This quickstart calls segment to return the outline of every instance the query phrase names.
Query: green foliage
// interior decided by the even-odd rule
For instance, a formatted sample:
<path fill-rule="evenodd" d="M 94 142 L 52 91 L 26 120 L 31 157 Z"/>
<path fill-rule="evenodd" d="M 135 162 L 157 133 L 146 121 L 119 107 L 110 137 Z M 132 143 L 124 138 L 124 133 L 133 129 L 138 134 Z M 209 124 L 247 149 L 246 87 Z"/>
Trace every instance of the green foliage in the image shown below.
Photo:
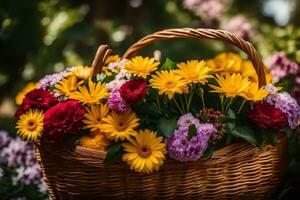
<path fill-rule="evenodd" d="M 103 162 L 106 165 L 120 158 L 123 153 L 122 143 L 115 143 L 113 144 L 107 149 L 107 153 L 106 157 Z"/>
<path fill-rule="evenodd" d="M 203 155 L 203 156 L 207 158 L 211 158 L 214 152 L 215 148 L 215 144 L 214 144 L 210 142 L 209 141 L 208 146 L 206 150 Z"/>
<path fill-rule="evenodd" d="M 176 67 L 176 63 L 170 59 L 168 58 L 166 58 L 165 62 L 163 64 L 160 69 L 163 70 L 169 70 L 177 68 Z"/>
<path fill-rule="evenodd" d="M 197 134 L 197 129 L 195 125 L 196 124 L 192 124 L 189 126 L 188 133 L 188 138 L 189 140 Z"/>
<path fill-rule="evenodd" d="M 169 137 L 173 135 L 174 131 L 175 130 L 177 125 L 177 121 L 176 118 L 167 119 L 165 118 L 161 118 L 158 123 L 158 128 L 157 126 L 158 134 L 161 135 L 162 135 L 166 137 Z"/>

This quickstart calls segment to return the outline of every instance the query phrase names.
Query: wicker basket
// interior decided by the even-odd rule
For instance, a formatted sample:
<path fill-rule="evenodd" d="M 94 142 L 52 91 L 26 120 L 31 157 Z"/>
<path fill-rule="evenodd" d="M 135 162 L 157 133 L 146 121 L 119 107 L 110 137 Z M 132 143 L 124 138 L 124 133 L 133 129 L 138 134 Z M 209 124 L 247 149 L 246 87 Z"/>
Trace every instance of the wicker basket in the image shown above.
<path fill-rule="evenodd" d="M 225 199 L 269 199 L 276 191 L 284 175 L 286 167 L 287 141 L 286 136 L 281 135 L 276 146 L 265 145 L 263 152 L 245 142 L 239 142 L 215 151 L 211 158 L 202 158 L 198 161 L 182 163 L 169 158 L 158 172 L 154 172 L 147 175 L 137 173 L 130 171 L 126 163 L 118 161 L 112 163 L 108 166 L 104 166 L 102 162 L 105 157 L 105 152 L 88 149 L 78 146 L 74 149 L 45 140 L 36 145 L 36 155 L 41 165 L 44 178 L 48 186 L 48 190 L 52 199 L 141 199 Z M 129 48 L 123 57 L 129 58 L 144 46 L 157 40 L 173 38 L 198 38 L 215 39 L 229 42 L 247 53 L 256 68 L 261 86 L 265 84 L 263 65 L 255 50 L 251 44 L 236 36 L 225 31 L 206 29 L 185 29 L 171 29 L 158 32 L 143 38 Z M 103 62 L 112 51 L 106 45 L 100 45 L 93 63 L 94 74 L 100 73 Z"/>

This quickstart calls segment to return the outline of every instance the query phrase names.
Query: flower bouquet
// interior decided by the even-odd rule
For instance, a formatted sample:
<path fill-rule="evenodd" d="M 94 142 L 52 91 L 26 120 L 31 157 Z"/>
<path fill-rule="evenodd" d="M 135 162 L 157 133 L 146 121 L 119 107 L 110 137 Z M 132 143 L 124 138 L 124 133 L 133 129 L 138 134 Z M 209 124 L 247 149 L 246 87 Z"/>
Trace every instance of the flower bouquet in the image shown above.
<path fill-rule="evenodd" d="M 270 197 L 277 187 L 284 173 L 285 167 L 286 137 L 283 132 L 297 127 L 299 123 L 300 109 L 295 100 L 287 93 L 270 83 L 271 77 L 251 44 L 234 35 L 224 31 L 205 29 L 186 29 L 171 29 L 155 33 L 142 39 L 130 47 L 121 59 L 118 55 L 111 55 L 111 50 L 105 45 L 100 46 L 91 67 L 75 66 L 57 74 L 47 75 L 31 88 L 24 98 L 19 96 L 20 107 L 16 113 L 18 133 L 22 138 L 36 142 L 36 155 L 40 162 L 45 180 L 49 187 L 49 192 L 53 199 L 94 199 L 98 198 L 111 199 L 172 199 L 176 198 L 193 199 L 201 197 L 211 199 L 244 198 L 264 199 Z M 170 38 L 197 38 L 216 39 L 229 42 L 247 53 L 250 60 L 243 59 L 235 53 L 223 53 L 209 60 L 192 60 L 175 62 L 167 58 L 163 63 L 157 59 L 133 55 L 144 46 L 157 40 Z"/>

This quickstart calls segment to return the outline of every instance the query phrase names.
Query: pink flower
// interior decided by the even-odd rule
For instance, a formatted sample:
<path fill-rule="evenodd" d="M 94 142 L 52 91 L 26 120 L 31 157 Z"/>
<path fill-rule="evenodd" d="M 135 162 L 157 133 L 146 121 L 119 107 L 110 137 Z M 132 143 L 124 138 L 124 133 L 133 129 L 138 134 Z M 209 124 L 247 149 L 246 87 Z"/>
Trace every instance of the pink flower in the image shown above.
<path fill-rule="evenodd" d="M 246 40 L 249 40 L 255 33 L 254 28 L 253 30 L 252 26 L 246 18 L 245 16 L 241 15 L 237 15 L 229 20 L 226 24 L 223 23 L 222 27 L 226 30 L 237 35 L 242 38 Z"/>
<path fill-rule="evenodd" d="M 120 89 L 118 87 L 111 92 L 110 96 L 107 101 L 108 106 L 113 110 L 117 111 L 118 112 L 123 112 L 127 111 L 130 107 L 130 105 L 121 97 L 120 93 Z"/>
<path fill-rule="evenodd" d="M 273 81 L 276 82 L 290 74 L 295 74 L 299 71 L 299 67 L 298 64 L 288 59 L 284 52 L 276 52 L 267 62 L 267 66 L 271 73 L 273 78 Z"/>

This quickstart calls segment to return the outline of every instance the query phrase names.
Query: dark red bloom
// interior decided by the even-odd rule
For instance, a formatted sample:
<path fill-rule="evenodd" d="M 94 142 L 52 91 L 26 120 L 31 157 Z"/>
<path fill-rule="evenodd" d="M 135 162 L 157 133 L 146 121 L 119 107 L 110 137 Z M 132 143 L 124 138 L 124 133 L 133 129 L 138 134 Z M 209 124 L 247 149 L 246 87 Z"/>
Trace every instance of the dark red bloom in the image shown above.
<path fill-rule="evenodd" d="M 279 109 L 267 103 L 256 103 L 258 104 L 254 104 L 253 110 L 250 112 L 249 116 L 248 116 L 250 120 L 258 126 L 262 128 L 279 129 L 283 127 L 288 124 L 288 119 L 286 115 Z"/>
<path fill-rule="evenodd" d="M 120 87 L 120 94 L 123 99 L 128 103 L 131 104 L 140 100 L 143 99 L 147 91 L 147 83 L 143 80 L 129 80 Z"/>
<path fill-rule="evenodd" d="M 49 138 L 59 141 L 63 140 L 63 139 L 66 135 L 70 135 L 75 134 L 79 132 L 83 125 L 83 124 L 82 120 L 85 113 L 85 109 L 84 108 L 78 101 L 74 100 L 69 100 L 58 103 L 56 106 L 50 108 L 45 112 L 44 119 L 44 135 Z"/>
<path fill-rule="evenodd" d="M 15 116 L 18 117 L 25 113 L 25 112 L 31 108 L 36 108 L 44 110 L 46 110 L 51 107 L 57 104 L 59 99 L 49 92 L 45 90 L 39 89 L 34 89 L 25 95 L 25 97 L 22 103 L 22 106 L 16 111 Z"/>
<path fill-rule="evenodd" d="M 15 114 L 15 117 L 18 118 L 22 115 L 28 110 L 30 109 L 30 105 L 22 105 L 22 106 L 18 108 Z"/>
<path fill-rule="evenodd" d="M 24 105 L 30 105 L 31 108 L 36 108 L 45 110 L 57 104 L 58 103 L 58 99 L 52 94 L 46 90 L 39 89 L 35 89 L 26 94 L 24 99 L 23 102 Z"/>

